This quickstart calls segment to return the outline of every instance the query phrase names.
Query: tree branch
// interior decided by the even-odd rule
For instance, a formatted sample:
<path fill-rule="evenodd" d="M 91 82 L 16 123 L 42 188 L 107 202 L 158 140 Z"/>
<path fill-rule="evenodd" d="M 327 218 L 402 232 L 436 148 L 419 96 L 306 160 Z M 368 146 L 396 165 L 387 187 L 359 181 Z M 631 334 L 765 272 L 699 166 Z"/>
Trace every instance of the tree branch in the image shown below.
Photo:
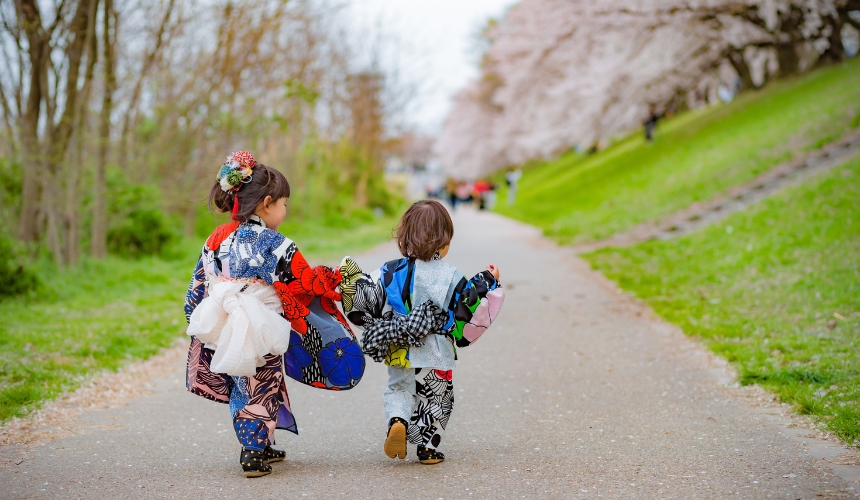
<path fill-rule="evenodd" d="M 81 63 L 86 48 L 87 30 L 96 28 L 89 25 L 90 17 L 90 9 L 96 9 L 98 0 L 81 0 L 70 25 L 70 35 L 72 39 L 66 49 L 66 59 L 68 63 L 63 110 L 59 123 L 56 128 L 56 133 L 51 142 L 51 158 L 49 163 L 54 169 L 66 151 L 73 127 L 75 113 L 79 91 L 78 84 L 78 77 Z"/>
<path fill-rule="evenodd" d="M 124 167 L 127 162 L 127 137 L 131 124 L 132 118 L 136 111 L 142 89 L 143 81 L 154 63 L 162 47 L 164 40 L 164 36 L 168 26 L 173 11 L 175 0 L 169 0 L 168 4 L 161 22 L 159 26 L 153 47 L 145 56 L 141 70 L 133 88 L 130 101 L 125 114 L 120 139 L 120 161 Z"/>
<path fill-rule="evenodd" d="M 55 30 L 60 23 L 63 18 L 63 11 L 66 1 L 67 0 L 62 0 L 56 11 L 56 16 L 52 25 L 47 31 L 47 37 L 51 38 Z"/>
<path fill-rule="evenodd" d="M 2 104 L 4 120 L 6 127 L 12 132 L 14 131 L 13 122 L 13 117 L 12 112 L 10 108 L 8 99 L 5 92 L 4 87 L 0 81 L 0 104 Z"/>

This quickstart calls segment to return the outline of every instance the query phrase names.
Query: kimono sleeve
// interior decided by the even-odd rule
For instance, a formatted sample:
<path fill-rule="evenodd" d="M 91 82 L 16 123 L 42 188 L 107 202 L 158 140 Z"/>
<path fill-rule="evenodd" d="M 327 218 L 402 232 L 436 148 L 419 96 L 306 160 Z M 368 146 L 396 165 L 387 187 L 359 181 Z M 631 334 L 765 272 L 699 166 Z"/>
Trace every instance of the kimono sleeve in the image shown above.
<path fill-rule="evenodd" d="M 205 246 L 201 253 L 193 273 L 187 294 L 185 299 L 184 310 L 186 316 L 186 320 L 190 323 L 190 316 L 202 300 L 205 292 L 205 278 L 204 259 L 206 249 Z"/>
<path fill-rule="evenodd" d="M 340 314 L 335 305 L 341 300 L 336 290 L 340 277 L 340 273 L 326 266 L 311 267 L 294 242 L 284 237 L 272 251 L 273 256 L 277 259 L 272 277 L 273 284 L 283 304 L 285 318 L 293 324 L 293 328 L 303 335 L 307 332 L 307 319 L 311 312 L 309 308 L 314 299 L 318 298 L 321 306 L 325 312 L 339 319 Z"/>
<path fill-rule="evenodd" d="M 344 312 L 350 323 L 361 333 L 366 323 L 371 320 L 390 320 L 393 316 L 392 306 L 388 302 L 388 296 L 382 281 L 382 269 L 377 269 L 369 274 L 364 272 L 351 257 L 344 257 L 339 269 L 342 279 L 340 287 Z"/>
<path fill-rule="evenodd" d="M 466 347 L 477 341 L 486 331 L 497 316 L 504 301 L 504 292 L 501 285 L 488 270 L 477 274 L 468 281 L 463 277 L 456 285 L 449 304 L 449 322 L 447 326 L 450 330 L 457 347 Z"/>
<path fill-rule="evenodd" d="M 284 316 L 291 324 L 289 347 L 284 356 L 284 371 L 287 376 L 312 387 L 331 390 L 347 390 L 357 385 L 364 373 L 365 361 L 357 340 L 336 305 L 342 300 L 337 288 L 341 281 L 341 272 L 325 266 L 311 267 L 293 243 L 280 245 L 273 253 L 279 256 L 273 274 L 273 285 L 282 302 Z"/>

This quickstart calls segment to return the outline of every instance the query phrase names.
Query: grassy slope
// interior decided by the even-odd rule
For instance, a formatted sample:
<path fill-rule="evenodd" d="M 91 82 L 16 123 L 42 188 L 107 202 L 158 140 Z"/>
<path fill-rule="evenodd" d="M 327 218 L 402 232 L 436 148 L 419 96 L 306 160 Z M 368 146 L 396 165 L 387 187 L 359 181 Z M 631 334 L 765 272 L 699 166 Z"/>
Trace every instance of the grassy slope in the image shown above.
<path fill-rule="evenodd" d="M 25 414 L 64 391 L 73 389 L 100 370 L 113 370 L 134 360 L 147 358 L 184 335 L 185 320 L 182 307 L 190 276 L 202 245 L 202 241 L 185 241 L 174 250 L 175 260 L 152 258 L 133 261 L 112 257 L 102 261 L 85 261 L 78 268 L 59 271 L 49 266 L 41 268 L 42 279 L 48 285 L 36 295 L 8 300 L 0 303 L 0 415 L 0 422 L 13 416 Z M 295 241 L 312 263 L 335 263 L 344 252 L 354 252 L 386 240 L 395 221 L 389 216 L 360 223 L 353 227 L 327 228 L 314 224 L 285 224 L 280 230 Z"/>
<path fill-rule="evenodd" d="M 780 395 L 781 399 L 794 405 L 798 411 L 821 417 L 826 426 L 851 444 L 860 440 L 860 201 L 860 157 L 833 172 L 767 200 L 745 212 L 735 214 L 722 223 L 676 240 L 652 242 L 625 249 L 606 249 L 587 256 L 593 266 L 652 305 L 658 313 L 704 341 L 712 349 L 734 363 L 744 383 L 758 383 Z"/>
<path fill-rule="evenodd" d="M 800 151 L 817 147 L 840 136 L 851 127 L 860 123 L 860 57 L 851 62 L 771 85 L 762 91 L 743 94 L 731 104 L 689 113 L 661 122 L 655 143 L 648 146 L 639 133 L 614 145 L 604 152 L 588 157 L 571 153 L 553 162 L 526 169 L 515 207 L 506 206 L 502 192 L 499 212 L 541 227 L 546 233 L 564 243 L 591 241 L 628 229 L 643 221 L 653 220 L 702 200 L 706 200 L 729 187 L 743 183 Z"/>

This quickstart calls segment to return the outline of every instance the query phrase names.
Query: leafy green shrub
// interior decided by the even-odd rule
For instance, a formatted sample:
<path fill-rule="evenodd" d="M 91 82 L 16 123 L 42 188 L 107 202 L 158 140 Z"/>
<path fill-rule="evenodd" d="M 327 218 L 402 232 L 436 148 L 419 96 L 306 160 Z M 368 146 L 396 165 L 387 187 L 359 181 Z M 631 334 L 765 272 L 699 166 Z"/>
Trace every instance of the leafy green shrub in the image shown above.
<path fill-rule="evenodd" d="M 130 257 L 140 257 L 146 255 L 156 255 L 162 253 L 166 246 L 175 240 L 176 236 L 172 230 L 168 219 L 161 211 L 147 208 L 141 208 L 131 212 L 117 224 L 113 225 L 109 230 L 107 236 L 109 252 Z"/>
<path fill-rule="evenodd" d="M 108 181 L 109 218 L 110 222 L 107 235 L 108 248 L 111 253 L 135 258 L 147 255 L 160 255 L 166 247 L 177 239 L 175 225 L 161 207 L 161 196 L 156 186 L 145 184 L 134 184 L 127 181 L 123 173 L 118 170 L 111 170 Z"/>
<path fill-rule="evenodd" d="M 6 235 L 0 234 L 0 255 L 5 256 L 0 261 L 0 299 L 25 293 L 34 289 L 38 284 L 38 279 L 35 273 L 21 264 L 17 243 Z"/>
<path fill-rule="evenodd" d="M 21 201 L 22 185 L 22 168 L 20 164 L 8 159 L 0 158 L 0 216 L 5 220 L 18 218 Z"/>

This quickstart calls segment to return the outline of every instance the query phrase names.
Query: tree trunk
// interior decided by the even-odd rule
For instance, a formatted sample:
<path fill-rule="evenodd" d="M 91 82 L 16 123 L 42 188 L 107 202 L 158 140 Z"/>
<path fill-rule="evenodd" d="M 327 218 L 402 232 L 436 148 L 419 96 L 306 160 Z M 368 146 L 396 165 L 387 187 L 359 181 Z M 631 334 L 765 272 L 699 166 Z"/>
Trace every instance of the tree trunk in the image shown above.
<path fill-rule="evenodd" d="M 112 35 L 111 22 L 114 21 L 112 0 L 104 0 L 103 21 L 104 80 L 105 84 L 102 106 L 100 115 L 98 156 L 93 189 L 93 211 L 91 241 L 91 252 L 93 257 L 101 259 L 107 256 L 106 238 L 107 228 L 106 187 L 106 169 L 108 150 L 110 143 L 110 131 L 111 115 L 113 104 L 113 95 L 116 85 L 114 70 L 114 48 L 115 32 Z"/>
<path fill-rule="evenodd" d="M 39 179 L 41 175 L 42 160 L 40 150 L 38 128 L 41 117 L 42 103 L 47 90 L 43 88 L 49 61 L 49 42 L 41 31 L 42 21 L 38 5 L 35 0 L 22 1 L 19 8 L 24 19 L 23 27 L 27 37 L 30 68 L 28 96 L 24 112 L 20 117 L 23 164 L 22 204 L 19 225 L 19 238 L 25 242 L 34 242 L 40 237 L 41 231 L 38 222 L 40 199 L 40 190 Z"/>
<path fill-rule="evenodd" d="M 779 77 L 785 77 L 798 73 L 800 70 L 800 60 L 797 53 L 794 40 L 786 43 L 781 43 L 776 45 L 779 70 Z"/>
<path fill-rule="evenodd" d="M 63 165 L 68 161 L 70 140 L 75 124 L 80 90 L 79 75 L 83 58 L 86 53 L 88 31 L 95 28 L 90 22 L 92 11 L 98 0 L 80 0 L 68 25 L 68 42 L 64 49 L 66 78 L 63 85 L 56 85 L 54 96 L 49 91 L 48 69 L 53 67 L 50 44 L 52 30 L 44 30 L 37 3 L 32 1 L 20 3 L 31 11 L 27 14 L 28 39 L 32 30 L 35 40 L 44 42 L 41 53 L 35 55 L 31 47 L 30 58 L 34 79 L 30 82 L 31 88 L 37 85 L 38 93 L 29 96 L 26 124 L 28 128 L 26 133 L 30 151 L 34 158 L 29 163 L 40 166 L 37 189 L 41 187 L 41 199 L 25 200 L 26 205 L 22 211 L 22 226 L 20 230 L 23 239 L 33 241 L 39 233 L 27 229 L 26 224 L 36 220 L 32 215 L 33 207 L 41 207 L 46 225 L 46 243 L 58 264 L 66 264 L 68 260 L 64 218 L 65 220 Z M 45 110 L 44 131 L 40 134 L 40 110 L 44 106 Z M 59 122 L 54 122 L 58 106 L 62 106 Z M 35 107 L 36 111 L 31 111 L 30 105 Z M 25 171 L 32 165 L 25 165 Z"/>
<path fill-rule="evenodd" d="M 65 205 L 64 218 L 66 226 L 66 259 L 68 264 L 72 265 L 76 264 L 79 256 L 80 226 L 78 215 L 78 206 L 79 198 L 78 194 L 80 166 L 83 159 L 83 130 L 78 129 L 76 133 L 75 144 L 75 151 L 67 165 Z"/>
<path fill-rule="evenodd" d="M 828 36 L 829 46 L 822 56 L 819 62 L 839 62 L 845 59 L 846 55 L 842 40 L 842 31 L 843 23 L 839 15 L 837 14 L 833 16 L 828 16 L 823 18 L 829 25 L 831 29 L 829 37 Z"/>
<path fill-rule="evenodd" d="M 53 182 L 53 178 L 44 178 L 44 188 L 43 207 L 47 222 L 45 238 L 48 249 L 53 256 L 56 263 L 61 266 L 66 265 L 65 250 L 63 243 L 63 229 L 60 215 L 61 211 L 59 206 L 60 200 L 57 195 L 60 191 L 57 186 Z"/>
<path fill-rule="evenodd" d="M 789 76 L 800 72 L 800 60 L 797 49 L 800 44 L 804 43 L 805 38 L 801 30 L 804 18 L 804 11 L 796 5 L 791 5 L 789 9 L 780 15 L 780 26 L 779 31 L 775 35 L 777 38 L 776 48 L 779 67 L 779 77 Z"/>
<path fill-rule="evenodd" d="M 757 87 L 753 81 L 750 69 L 743 55 L 743 51 L 734 51 L 734 50 L 728 53 L 728 60 L 738 74 L 740 81 L 740 90 L 753 89 Z"/>
<path fill-rule="evenodd" d="M 40 202 L 40 192 L 38 180 L 41 169 L 41 163 L 34 152 L 36 146 L 32 137 L 25 137 L 26 133 L 21 135 L 24 145 L 22 153 L 23 159 L 22 200 L 18 232 L 19 239 L 25 242 L 33 242 L 37 240 L 41 232 L 37 221 L 38 209 Z"/>
<path fill-rule="evenodd" d="M 368 180 L 369 174 L 366 168 L 362 168 L 354 193 L 354 202 L 357 207 L 367 207 L 368 203 Z"/>

